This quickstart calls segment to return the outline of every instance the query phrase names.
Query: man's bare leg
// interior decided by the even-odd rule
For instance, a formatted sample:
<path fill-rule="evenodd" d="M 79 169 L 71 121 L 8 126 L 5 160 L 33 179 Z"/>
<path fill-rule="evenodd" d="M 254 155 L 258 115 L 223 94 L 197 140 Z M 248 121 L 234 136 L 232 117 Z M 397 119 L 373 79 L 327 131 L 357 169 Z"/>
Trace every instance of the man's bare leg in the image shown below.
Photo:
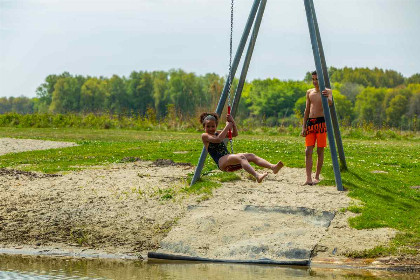
<path fill-rule="evenodd" d="M 313 162 L 312 158 L 313 150 L 314 146 L 308 146 L 305 151 L 305 155 L 306 173 L 306 177 L 307 175 L 306 182 L 305 181 L 304 185 L 311 185 L 313 184 L 312 177 L 312 170 Z"/>
<path fill-rule="evenodd" d="M 314 184 L 316 184 L 320 182 L 320 175 L 323 164 L 324 158 L 324 148 L 322 147 L 318 147 L 317 150 L 318 157 L 317 162 L 317 166 L 316 171 L 315 178 L 313 181 Z"/>

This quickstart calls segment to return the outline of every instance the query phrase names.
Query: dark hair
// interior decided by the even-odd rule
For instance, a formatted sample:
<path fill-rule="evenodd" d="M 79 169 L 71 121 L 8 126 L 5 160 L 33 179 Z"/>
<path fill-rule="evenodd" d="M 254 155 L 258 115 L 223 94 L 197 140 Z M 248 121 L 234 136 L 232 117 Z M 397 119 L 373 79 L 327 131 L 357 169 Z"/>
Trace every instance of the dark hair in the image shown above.
<path fill-rule="evenodd" d="M 317 71 L 313 71 L 312 74 L 313 75 L 317 75 Z"/>
<path fill-rule="evenodd" d="M 205 118 L 210 115 L 211 116 L 213 116 L 216 120 L 216 125 L 218 124 L 219 116 L 215 113 L 209 113 L 205 112 L 201 114 L 199 118 L 200 120 L 200 122 L 203 126 L 204 128 L 205 122 Z"/>

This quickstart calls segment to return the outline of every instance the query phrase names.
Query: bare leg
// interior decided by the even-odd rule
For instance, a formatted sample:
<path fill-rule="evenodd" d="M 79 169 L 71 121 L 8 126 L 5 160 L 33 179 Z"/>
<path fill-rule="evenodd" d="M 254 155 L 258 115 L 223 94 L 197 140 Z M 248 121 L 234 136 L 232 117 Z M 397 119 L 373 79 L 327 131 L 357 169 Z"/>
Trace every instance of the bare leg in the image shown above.
<path fill-rule="evenodd" d="M 255 177 L 258 183 L 261 183 L 263 179 L 267 176 L 267 173 L 263 173 L 261 174 L 255 171 L 255 169 L 250 165 L 248 160 L 245 154 L 231 154 L 220 159 L 219 164 L 223 169 L 224 170 L 228 165 L 241 164 L 242 168 L 250 174 Z"/>
<path fill-rule="evenodd" d="M 243 154 L 249 162 L 252 162 L 261 167 L 264 167 L 272 170 L 274 174 L 277 174 L 279 171 L 284 165 L 280 160 L 277 164 L 273 164 L 262 158 L 255 155 L 256 154 L 249 153 L 245 153 L 247 154 Z"/>
<path fill-rule="evenodd" d="M 246 161 L 252 162 L 261 167 L 266 167 L 264 168 L 272 169 L 273 168 L 273 164 L 272 164 L 266 160 L 255 155 L 255 154 L 250 153 L 246 153 L 244 154 L 239 154 L 242 156 L 246 156 L 244 157 L 248 160 Z"/>
<path fill-rule="evenodd" d="M 274 174 L 277 174 L 279 171 L 284 165 L 280 160 L 274 167 L 273 170 L 272 168 Z"/>
<path fill-rule="evenodd" d="M 258 183 L 261 183 L 263 179 L 267 176 L 267 173 L 265 173 L 261 174 L 256 172 L 255 170 L 249 163 L 247 156 L 246 155 L 248 154 L 240 154 L 241 161 L 241 165 L 243 169 L 252 175 L 256 178 Z M 265 160 L 255 156 L 254 154 L 255 157 L 259 159 L 259 160 L 256 161 L 260 164 L 255 163 L 257 162 L 251 161 L 262 167 L 272 168 L 270 163 Z M 265 166 L 268 165 L 270 166 L 270 167 Z"/>
<path fill-rule="evenodd" d="M 311 185 L 313 184 L 312 177 L 312 165 L 313 167 L 312 155 L 314 146 L 309 146 L 307 147 L 306 148 L 305 154 L 306 172 L 306 177 L 307 175 L 306 181 L 304 185 Z"/>
<path fill-rule="evenodd" d="M 318 146 L 317 151 L 318 157 L 317 161 L 317 165 L 315 177 L 314 183 L 316 184 L 320 182 L 320 178 L 319 178 L 323 164 L 324 158 L 324 149 L 323 147 L 319 148 Z"/>

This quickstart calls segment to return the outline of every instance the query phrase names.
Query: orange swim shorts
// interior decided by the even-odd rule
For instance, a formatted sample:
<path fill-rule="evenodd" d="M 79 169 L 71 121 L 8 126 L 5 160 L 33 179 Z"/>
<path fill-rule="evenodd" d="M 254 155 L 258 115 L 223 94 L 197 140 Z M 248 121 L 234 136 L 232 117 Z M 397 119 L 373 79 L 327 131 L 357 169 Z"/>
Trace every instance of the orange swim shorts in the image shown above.
<path fill-rule="evenodd" d="M 326 135 L 326 131 L 327 131 L 324 117 L 320 117 L 316 118 L 309 118 L 307 122 L 306 129 L 305 147 L 306 146 L 315 146 L 315 143 L 317 143 L 317 147 L 325 147 L 327 146 Z"/>

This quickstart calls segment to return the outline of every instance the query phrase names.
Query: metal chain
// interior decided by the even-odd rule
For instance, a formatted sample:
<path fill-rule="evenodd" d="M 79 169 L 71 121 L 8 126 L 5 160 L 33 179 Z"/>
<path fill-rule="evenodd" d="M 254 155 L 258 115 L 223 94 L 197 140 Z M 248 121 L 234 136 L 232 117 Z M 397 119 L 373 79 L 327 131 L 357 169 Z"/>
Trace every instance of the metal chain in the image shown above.
<path fill-rule="evenodd" d="M 228 106 L 232 105 L 231 104 L 231 96 L 232 78 L 231 72 L 232 70 L 232 61 L 233 43 L 233 28 L 234 10 L 234 0 L 231 0 L 231 12 L 230 39 L 230 49 L 229 68 L 229 75 L 228 80 L 229 78 L 228 95 Z"/>
<path fill-rule="evenodd" d="M 231 15 L 230 38 L 230 49 L 229 68 L 229 78 L 228 97 L 228 106 L 231 106 L 231 97 L 232 77 L 232 61 L 233 41 L 233 30 L 234 10 L 234 0 L 231 0 Z M 232 155 L 234 153 L 233 148 L 233 143 L 232 139 L 230 139 L 230 143 L 231 151 Z"/>

